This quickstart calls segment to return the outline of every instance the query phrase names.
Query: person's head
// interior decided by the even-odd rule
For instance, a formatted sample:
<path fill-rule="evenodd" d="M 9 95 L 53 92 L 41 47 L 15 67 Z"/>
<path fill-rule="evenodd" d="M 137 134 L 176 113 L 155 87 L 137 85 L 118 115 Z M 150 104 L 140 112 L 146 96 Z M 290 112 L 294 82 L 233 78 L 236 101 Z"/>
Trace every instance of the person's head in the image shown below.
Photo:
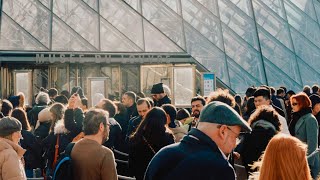
<path fill-rule="evenodd" d="M 71 93 L 67 90 L 62 90 L 60 93 L 60 95 L 64 95 L 67 99 L 69 99 L 71 95 L 69 94 Z"/>
<path fill-rule="evenodd" d="M 8 99 L 12 105 L 13 108 L 15 108 L 19 106 L 19 96 L 10 96 Z"/>
<path fill-rule="evenodd" d="M 224 154 L 229 154 L 236 146 L 236 141 L 241 131 L 248 132 L 252 131 L 247 122 L 245 122 L 239 114 L 232 108 L 228 105 L 222 102 L 217 101 L 213 101 L 205 106 L 201 112 L 200 119 L 198 125 L 198 129 L 204 133 L 208 136 L 214 141 Z"/>
<path fill-rule="evenodd" d="M 236 103 L 240 106 L 242 105 L 242 99 L 240 95 L 238 94 L 237 93 L 234 97 Z"/>
<path fill-rule="evenodd" d="M 68 100 L 67 97 L 66 97 L 63 95 L 59 95 L 55 97 L 54 100 L 56 102 L 63 103 L 61 104 L 67 105 L 68 104 Z"/>
<path fill-rule="evenodd" d="M 43 122 L 51 121 L 52 116 L 51 118 L 51 111 L 50 113 L 49 108 L 44 108 L 46 109 L 41 110 L 38 115 L 38 121 Z"/>
<path fill-rule="evenodd" d="M 20 143 L 19 142 L 22 137 L 21 133 L 22 127 L 21 123 L 15 118 L 13 117 L 11 117 L 7 116 L 9 117 L 5 117 L 1 119 L 0 120 L 0 137 L 10 140 L 16 144 Z"/>
<path fill-rule="evenodd" d="M 145 116 L 147 113 L 151 108 L 151 106 L 147 98 L 142 98 L 138 100 L 137 103 L 137 109 L 139 116 L 143 117 L 141 118 L 144 119 L 145 117 Z"/>
<path fill-rule="evenodd" d="M 287 91 L 287 88 L 284 86 L 280 86 L 279 88 L 283 89 L 286 95 Z"/>
<path fill-rule="evenodd" d="M 245 93 L 246 97 L 248 98 L 252 96 L 253 96 L 253 94 L 256 90 L 256 88 L 254 87 L 251 87 L 247 88 L 247 89 Z"/>
<path fill-rule="evenodd" d="M 21 108 L 17 108 L 13 110 L 11 116 L 12 117 L 13 117 L 20 121 L 21 125 L 22 125 L 22 129 L 25 130 L 30 131 L 31 129 L 27 116 L 26 112 Z"/>
<path fill-rule="evenodd" d="M 131 137 L 134 138 L 138 138 L 142 136 L 142 135 L 146 138 L 150 140 L 152 141 L 150 142 L 158 142 L 156 143 L 160 142 L 158 141 L 161 137 L 166 131 L 166 127 L 165 126 L 167 122 L 167 117 L 165 111 L 161 108 L 157 107 L 153 107 L 150 111 L 148 111 L 144 118 L 141 122 L 137 129 L 132 135 Z"/>
<path fill-rule="evenodd" d="M 285 94 L 286 95 L 284 90 L 282 88 L 278 88 L 280 89 L 277 89 L 277 96 L 279 96 L 283 98 L 284 96 L 285 98 Z"/>
<path fill-rule="evenodd" d="M 170 104 L 165 104 L 160 107 L 166 112 L 166 113 L 169 117 L 168 126 L 171 128 L 176 128 L 175 120 L 176 120 L 177 111 L 175 106 Z"/>
<path fill-rule="evenodd" d="M 44 92 L 39 92 L 35 100 L 36 104 L 41 105 L 48 105 L 50 103 L 50 99 L 48 94 Z"/>
<path fill-rule="evenodd" d="M 147 97 L 146 96 L 143 92 L 139 92 L 136 94 L 137 98 L 135 99 L 143 98 Z M 140 98 L 138 98 L 138 97 L 139 97 Z"/>
<path fill-rule="evenodd" d="M 320 96 L 316 94 L 312 94 L 309 98 L 311 100 L 312 106 L 312 111 L 314 115 L 317 115 L 320 111 Z"/>
<path fill-rule="evenodd" d="M 255 109 L 256 108 L 255 105 L 254 101 L 254 97 L 250 97 L 247 101 L 245 109 L 246 114 L 248 115 L 252 113 Z"/>
<path fill-rule="evenodd" d="M 91 136 L 89 135 L 97 136 L 102 139 L 101 144 L 108 140 L 110 130 L 109 127 L 110 126 L 108 116 L 109 118 L 109 115 L 107 111 L 105 111 L 102 109 L 92 108 L 94 109 L 91 109 L 87 112 L 83 121 L 83 131 L 86 136 Z"/>
<path fill-rule="evenodd" d="M 288 99 L 290 99 L 291 96 L 296 94 L 293 90 L 289 90 L 286 94 Z"/>
<path fill-rule="evenodd" d="M 152 98 L 148 97 L 144 98 L 147 99 L 149 101 L 151 108 L 154 107 L 154 100 Z"/>
<path fill-rule="evenodd" d="M 126 92 L 125 92 L 122 97 L 122 102 L 124 106 L 129 107 L 130 107 L 135 104 L 136 100 L 136 94 L 134 92 L 130 91 Z"/>
<path fill-rule="evenodd" d="M 19 98 L 19 107 L 24 108 L 25 104 L 25 96 L 23 92 L 19 92 L 17 95 Z"/>
<path fill-rule="evenodd" d="M 258 88 L 253 94 L 254 98 L 254 103 L 256 108 L 260 106 L 261 105 L 270 105 L 271 103 L 270 96 L 270 92 L 267 88 L 263 87 Z"/>
<path fill-rule="evenodd" d="M 319 85 L 315 84 L 312 86 L 312 93 L 314 94 L 318 94 L 320 87 L 319 89 Z"/>
<path fill-rule="evenodd" d="M 274 125 L 275 128 L 278 133 L 281 129 L 281 124 L 279 118 L 279 116 L 277 112 L 273 107 L 265 105 L 262 105 L 258 107 L 254 113 L 253 112 L 248 121 L 248 122 L 250 126 L 255 122 L 258 120 L 264 120 L 269 122 Z"/>
<path fill-rule="evenodd" d="M 116 106 L 111 100 L 107 99 L 102 99 L 102 101 L 101 99 L 95 107 L 101 109 L 102 109 L 108 112 L 109 116 L 109 118 L 110 118 L 114 117 L 117 112 L 117 108 Z"/>
<path fill-rule="evenodd" d="M 303 88 L 303 92 L 307 94 L 309 96 L 311 93 L 311 87 L 307 85 L 306 84 Z"/>
<path fill-rule="evenodd" d="M 154 84 L 152 87 L 151 91 L 152 97 L 154 100 L 158 101 L 164 97 L 165 95 L 163 85 L 163 83 L 157 83 L 159 84 Z"/>
<path fill-rule="evenodd" d="M 171 95 L 171 91 L 169 87 L 167 85 L 163 84 L 164 94 L 166 94 L 169 98 Z"/>
<path fill-rule="evenodd" d="M 6 100 L 2 100 L 1 112 L 2 112 L 4 116 L 10 116 L 13 109 L 13 107 L 12 103 L 8 100 L 4 99 Z"/>
<path fill-rule="evenodd" d="M 177 111 L 176 119 L 183 123 L 184 125 L 185 120 L 188 118 L 190 118 L 190 114 L 188 110 L 183 108 Z"/>
<path fill-rule="evenodd" d="M 86 98 L 81 98 L 81 103 L 80 108 L 84 111 L 88 109 L 88 99 Z"/>
<path fill-rule="evenodd" d="M 55 125 L 58 120 L 62 120 L 64 116 L 65 111 L 66 109 L 64 105 L 60 103 L 55 103 L 51 105 L 49 109 L 51 117 L 52 123 L 51 122 L 50 132 L 53 132 Z"/>
<path fill-rule="evenodd" d="M 58 94 L 58 90 L 55 88 L 51 88 L 48 90 L 48 94 L 50 98 L 54 99 Z"/>
<path fill-rule="evenodd" d="M 118 113 L 119 114 L 125 114 L 127 110 L 126 111 L 126 107 L 123 105 L 124 104 L 118 101 L 117 101 L 115 102 L 114 102 L 117 107 Z"/>
<path fill-rule="evenodd" d="M 191 100 L 191 104 L 192 116 L 196 118 L 199 118 L 201 111 L 205 105 L 206 103 L 205 99 L 204 98 L 200 96 L 195 96 L 197 97 L 193 97 Z"/>
<path fill-rule="evenodd" d="M 80 97 L 81 98 L 85 98 L 82 88 L 80 86 L 76 86 L 74 87 L 73 87 L 70 94 L 73 95 L 75 93 L 77 93 Z"/>
<path fill-rule="evenodd" d="M 270 87 L 270 89 L 271 95 L 275 95 L 276 91 L 274 87 Z"/>
<path fill-rule="evenodd" d="M 290 101 L 292 109 L 293 112 L 297 112 L 301 110 L 302 109 L 311 108 L 312 106 L 311 100 L 309 98 L 304 92 L 301 92 L 295 95 L 291 96 Z"/>
<path fill-rule="evenodd" d="M 288 179 L 293 180 L 310 180 L 312 179 L 309 168 L 307 160 L 307 146 L 297 138 L 286 134 L 279 133 L 279 134 L 274 136 L 269 142 L 263 155 L 261 161 L 255 164 L 256 168 L 258 165 L 260 171 L 259 175 L 259 179 L 268 180 Z"/>
<path fill-rule="evenodd" d="M 227 104 L 231 107 L 234 108 L 235 106 L 235 100 L 233 96 L 229 93 L 228 89 L 223 90 L 219 88 L 215 91 L 211 93 L 210 94 L 207 100 L 207 104 L 208 103 L 215 101 L 218 101 L 223 102 Z"/>

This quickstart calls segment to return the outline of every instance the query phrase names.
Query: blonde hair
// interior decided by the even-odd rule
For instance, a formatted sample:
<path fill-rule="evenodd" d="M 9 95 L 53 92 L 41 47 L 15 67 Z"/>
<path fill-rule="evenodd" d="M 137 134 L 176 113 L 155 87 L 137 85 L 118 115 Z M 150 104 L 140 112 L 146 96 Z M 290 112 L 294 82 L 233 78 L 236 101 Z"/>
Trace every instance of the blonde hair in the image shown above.
<path fill-rule="evenodd" d="M 258 167 L 260 171 L 259 178 L 261 180 L 283 180 L 287 179 L 294 180 L 312 180 L 309 167 L 307 161 L 307 145 L 303 143 L 298 139 L 292 136 L 284 134 L 278 134 L 273 137 L 270 141 L 263 156 L 260 162 L 256 162 L 252 168 Z"/>
<path fill-rule="evenodd" d="M 64 116 L 64 115 L 66 108 L 63 104 L 59 103 L 56 103 L 52 104 L 50 108 L 49 109 L 49 110 L 52 114 L 53 115 L 52 120 L 51 126 L 50 128 L 50 132 L 53 132 L 54 130 L 55 124 L 56 124 L 58 120 L 63 120 Z"/>

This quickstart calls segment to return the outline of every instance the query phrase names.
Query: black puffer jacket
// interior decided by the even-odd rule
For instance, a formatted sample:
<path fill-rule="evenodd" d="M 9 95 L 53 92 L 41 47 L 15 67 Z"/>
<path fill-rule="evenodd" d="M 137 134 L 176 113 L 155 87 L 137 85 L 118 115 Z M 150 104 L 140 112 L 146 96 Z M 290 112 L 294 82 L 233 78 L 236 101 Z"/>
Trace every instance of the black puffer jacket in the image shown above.
<path fill-rule="evenodd" d="M 35 128 L 34 134 L 38 141 L 39 140 L 41 141 L 49 135 L 50 125 L 51 127 L 51 121 L 48 121 L 44 122 L 40 122 L 40 126 L 36 129 Z"/>
<path fill-rule="evenodd" d="M 28 119 L 31 126 L 35 127 L 38 120 L 38 115 L 40 111 L 48 107 L 46 104 L 40 104 L 35 106 L 27 113 L 27 115 Z"/>

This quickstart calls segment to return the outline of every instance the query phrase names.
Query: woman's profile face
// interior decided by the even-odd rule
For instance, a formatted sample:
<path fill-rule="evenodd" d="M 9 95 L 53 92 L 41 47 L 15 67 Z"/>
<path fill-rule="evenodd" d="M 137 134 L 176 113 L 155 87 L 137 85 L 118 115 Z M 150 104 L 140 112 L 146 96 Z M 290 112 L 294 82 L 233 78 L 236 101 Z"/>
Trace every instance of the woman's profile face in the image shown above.
<path fill-rule="evenodd" d="M 15 144 L 19 144 L 19 142 L 22 137 L 21 131 L 17 131 L 13 133 L 12 136 L 12 140 Z"/>
<path fill-rule="evenodd" d="M 293 98 L 291 103 L 292 111 L 294 112 L 298 112 L 299 111 L 301 106 L 298 101 L 294 98 Z"/>

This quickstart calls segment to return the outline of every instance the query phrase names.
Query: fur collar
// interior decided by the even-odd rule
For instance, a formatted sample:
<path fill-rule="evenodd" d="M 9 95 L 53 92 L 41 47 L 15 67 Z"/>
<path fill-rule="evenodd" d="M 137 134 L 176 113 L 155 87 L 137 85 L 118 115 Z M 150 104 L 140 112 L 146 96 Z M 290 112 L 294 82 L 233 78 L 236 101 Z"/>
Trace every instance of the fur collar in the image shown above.
<path fill-rule="evenodd" d="M 55 135 L 58 134 L 65 134 L 70 132 L 65 128 L 64 121 L 63 119 L 60 120 L 58 120 L 55 125 L 54 129 L 54 133 Z"/>
<path fill-rule="evenodd" d="M 27 151 L 20 146 L 9 140 L 4 138 L 0 138 L 0 151 L 2 151 L 6 149 L 14 149 L 17 153 L 20 159 L 21 158 L 22 158 L 24 154 Z"/>

